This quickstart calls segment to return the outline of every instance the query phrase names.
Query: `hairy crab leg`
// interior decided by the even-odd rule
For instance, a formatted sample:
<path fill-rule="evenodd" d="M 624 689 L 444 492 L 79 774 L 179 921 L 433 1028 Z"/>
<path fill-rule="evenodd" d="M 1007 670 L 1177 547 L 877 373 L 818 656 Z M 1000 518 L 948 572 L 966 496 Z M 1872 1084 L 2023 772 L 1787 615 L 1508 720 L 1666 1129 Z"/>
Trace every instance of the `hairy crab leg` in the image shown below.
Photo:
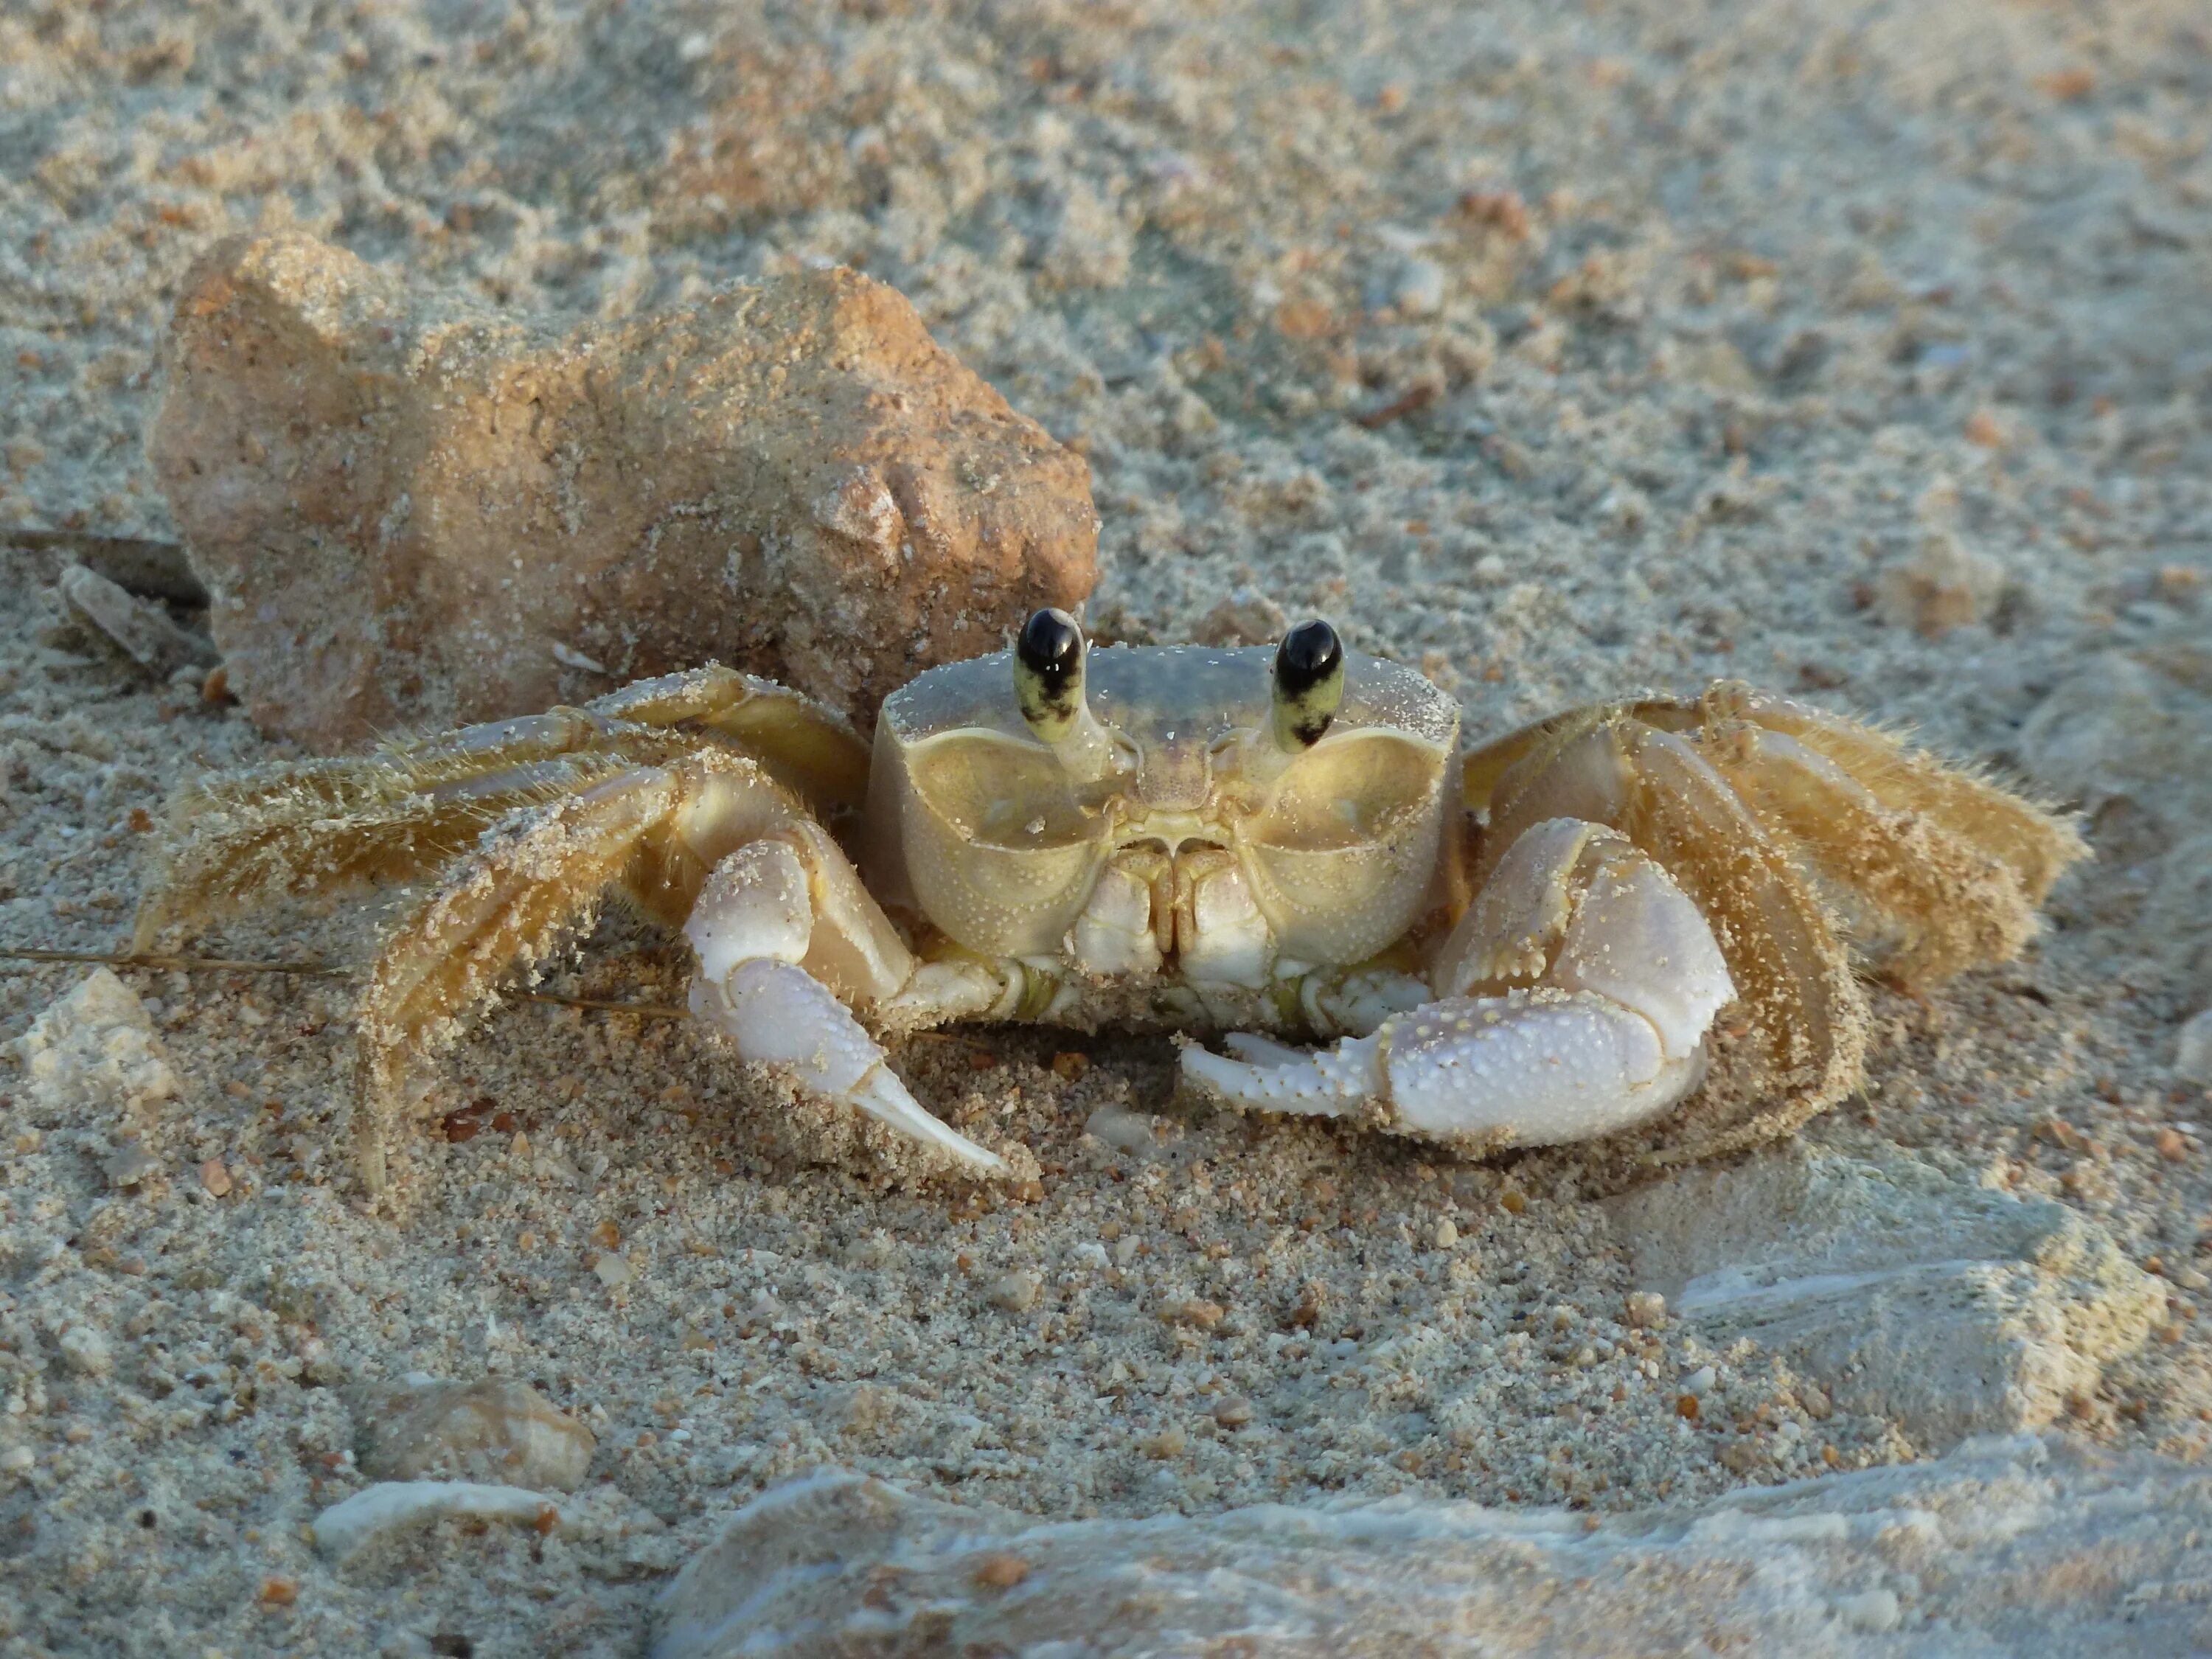
<path fill-rule="evenodd" d="M 388 1185 L 386 1127 L 398 1111 L 406 1057 L 410 1050 L 444 1046 L 458 1036 L 465 1013 L 491 996 L 500 978 L 514 962 L 538 960 L 597 902 L 603 890 L 626 872 L 641 840 L 664 824 L 684 793 L 679 781 L 666 771 L 641 768 L 611 777 L 576 795 L 517 817 L 486 836 L 478 850 L 387 937 L 376 963 L 356 1022 L 361 1065 L 353 1128 L 363 1182 L 374 1193 Z"/>
<path fill-rule="evenodd" d="M 1488 890 L 1445 943 L 1433 972 L 1442 999 L 1387 1020 L 1373 1033 L 1308 1054 L 1245 1033 L 1228 1042 L 1238 1059 L 1184 1048 L 1183 1074 L 1203 1091 L 1236 1107 L 1331 1115 L 1369 1115 L 1382 1128 L 1475 1150 L 1590 1139 L 1645 1121 L 1678 1103 L 1703 1079 L 1705 1032 L 1735 992 L 1717 945 L 1698 909 L 1657 864 L 1618 834 L 1595 824 L 1563 821 L 1534 824 L 1505 854 Z"/>
<path fill-rule="evenodd" d="M 916 975 L 917 963 L 834 842 L 811 824 L 797 825 L 742 846 L 716 864 L 684 926 L 701 964 L 690 996 L 693 1014 L 727 1037 L 744 1059 L 787 1068 L 808 1091 L 866 1113 L 980 1175 L 1006 1173 L 1006 1161 L 945 1125 L 920 1105 L 889 1066 L 884 1050 L 846 1003 L 872 1004 L 903 990 Z"/>

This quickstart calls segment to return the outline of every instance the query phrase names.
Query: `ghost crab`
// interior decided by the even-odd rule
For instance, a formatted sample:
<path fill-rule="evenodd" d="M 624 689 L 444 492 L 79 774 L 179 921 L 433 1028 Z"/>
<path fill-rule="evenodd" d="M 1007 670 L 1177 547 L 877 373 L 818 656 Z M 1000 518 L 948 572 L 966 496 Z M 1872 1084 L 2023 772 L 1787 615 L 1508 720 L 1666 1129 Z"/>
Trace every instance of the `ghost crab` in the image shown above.
<path fill-rule="evenodd" d="M 2051 883 L 2083 849 L 2069 824 L 1869 727 L 1731 683 L 1695 697 L 1585 707 L 1463 751 L 1455 703 L 1406 666 L 1346 651 L 1325 622 L 1301 623 L 1274 648 L 1090 647 L 1065 612 L 1034 615 L 1010 651 L 926 672 L 884 703 L 872 751 L 838 719 L 785 688 L 716 666 L 641 683 L 585 705 L 204 783 L 179 799 L 163 882 L 141 915 L 141 939 L 273 892 L 326 891 L 428 876 L 429 893 L 385 940 L 361 1007 L 356 1143 L 367 1184 L 380 1189 L 408 1053 L 448 1040 L 516 962 L 538 963 L 611 887 L 690 938 L 698 957 L 690 1009 L 747 1060 L 781 1068 L 801 1093 L 873 1116 L 973 1175 L 1000 1175 L 1007 1162 L 923 1109 L 888 1063 L 883 1041 L 957 1019 L 1145 1025 L 1219 1037 L 1226 1055 L 1184 1039 L 1181 1074 L 1201 1095 L 1242 1109 L 1340 1116 L 1470 1152 L 1611 1136 L 1666 1118 L 1647 1158 L 1703 1157 L 1785 1132 L 1856 1086 L 1867 1019 L 1855 965 L 1923 984 L 2018 949 Z M 1711 1110 L 1667 1116 L 1701 1085 L 1717 1018 L 1733 1007 L 1732 1093 Z"/>

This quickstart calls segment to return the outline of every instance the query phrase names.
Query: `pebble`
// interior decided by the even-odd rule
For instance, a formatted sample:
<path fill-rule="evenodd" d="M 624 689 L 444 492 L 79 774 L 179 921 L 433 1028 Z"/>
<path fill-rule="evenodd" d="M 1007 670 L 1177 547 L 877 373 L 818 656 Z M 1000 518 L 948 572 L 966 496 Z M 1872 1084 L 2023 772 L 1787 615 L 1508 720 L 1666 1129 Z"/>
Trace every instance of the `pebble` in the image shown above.
<path fill-rule="evenodd" d="M 1667 1308 L 1666 1298 L 1662 1293 L 1649 1291 L 1631 1292 L 1626 1298 L 1626 1311 L 1629 1325 L 1637 1328 L 1655 1328 L 1664 1322 Z"/>
<path fill-rule="evenodd" d="M 1188 1448 L 1188 1437 L 1185 1430 L 1179 1425 L 1172 1425 L 1139 1441 L 1139 1449 L 1146 1457 L 1159 1461 L 1165 1461 L 1181 1456 Z"/>
<path fill-rule="evenodd" d="M 135 1188 L 159 1167 L 159 1161 L 136 1142 L 129 1142 L 103 1160 L 102 1169 L 111 1186 L 119 1190 Z"/>
<path fill-rule="evenodd" d="M 1225 1316 L 1226 1310 L 1218 1304 L 1200 1298 L 1191 1298 L 1170 1304 L 1163 1309 L 1163 1316 L 1168 1322 L 1196 1329 L 1210 1331 L 1218 1326 Z"/>
<path fill-rule="evenodd" d="M 221 1159 L 210 1158 L 202 1163 L 199 1169 L 200 1180 L 204 1189 L 212 1198 L 222 1199 L 232 1190 L 232 1179 L 225 1164 Z"/>
<path fill-rule="evenodd" d="M 1717 1371 L 1711 1364 L 1705 1364 L 1694 1370 L 1682 1380 L 1682 1388 L 1691 1395 L 1701 1398 L 1717 1385 Z"/>
<path fill-rule="evenodd" d="M 1431 317 L 1442 309 L 1445 299 L 1446 273 L 1438 262 L 1424 257 L 1408 259 L 1401 270 L 1392 296 L 1399 314 L 1408 319 Z"/>
<path fill-rule="evenodd" d="M 582 1481 L 596 1449 L 597 1438 L 586 1425 L 557 1408 L 535 1389 L 521 1382 L 487 1378 L 471 1383 L 410 1381 L 374 1399 L 368 1411 L 368 1428 L 360 1462 L 362 1471 L 379 1480 L 412 1481 L 441 1474 L 539 1490 L 573 1492 Z"/>
<path fill-rule="evenodd" d="M 1012 1271 L 999 1276 L 990 1281 L 985 1291 L 986 1300 L 992 1305 L 1009 1312 L 1025 1312 L 1036 1303 L 1041 1285 L 1039 1276 L 1029 1271 Z"/>
<path fill-rule="evenodd" d="M 1228 1395 L 1218 1401 L 1212 1413 L 1215 1422 L 1224 1428 L 1233 1429 L 1243 1427 L 1252 1420 L 1254 1411 L 1251 1401 L 1240 1395 Z"/>
<path fill-rule="evenodd" d="M 625 1256 L 611 1250 L 600 1252 L 594 1261 L 592 1272 L 609 1290 L 626 1288 L 635 1281 L 635 1270 Z"/>
<path fill-rule="evenodd" d="M 11 1047 L 26 1073 L 31 1102 L 43 1113 L 100 1122 L 142 1114 L 180 1093 L 180 1083 L 155 1035 L 139 996 L 105 966 L 94 969 L 74 990 L 46 1008 Z"/>
<path fill-rule="evenodd" d="M 1433 1243 L 1438 1250 L 1449 1250 L 1454 1249 L 1459 1242 L 1459 1231 L 1454 1220 L 1448 1216 L 1437 1221 L 1433 1231 Z"/>
<path fill-rule="evenodd" d="M 112 1368 L 112 1353 L 107 1339 L 102 1333 L 88 1326 L 78 1325 L 66 1328 L 58 1340 L 58 1346 L 63 1357 L 74 1370 L 87 1376 L 106 1376 Z"/>

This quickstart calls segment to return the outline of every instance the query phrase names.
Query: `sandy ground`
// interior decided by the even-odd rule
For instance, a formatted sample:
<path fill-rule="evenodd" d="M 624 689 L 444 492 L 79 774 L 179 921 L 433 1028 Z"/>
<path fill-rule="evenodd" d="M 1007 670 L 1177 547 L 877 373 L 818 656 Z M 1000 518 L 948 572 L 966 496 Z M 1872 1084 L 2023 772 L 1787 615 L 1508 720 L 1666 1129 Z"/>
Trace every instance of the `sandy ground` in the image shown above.
<path fill-rule="evenodd" d="M 2063 888 L 2030 957 L 1918 1002 L 1884 993 L 1870 1092 L 1808 1133 L 1846 1150 L 1914 1149 L 1993 1183 L 2077 1205 L 2176 1286 L 2160 1338 L 2078 1402 L 2069 1434 L 2195 1458 L 2212 1437 L 2212 1346 L 2194 1320 L 2212 1192 L 2205 1091 L 2174 1071 L 2175 1029 L 2212 997 L 2212 653 L 2211 313 L 2212 38 L 2194 3 L 2033 9 L 1996 4 L 1276 5 L 189 7 L 27 4 L 0 15 L 0 526 L 171 534 L 142 453 L 167 295 L 195 253 L 222 234 L 287 224 L 516 307 L 613 315 L 722 281 L 827 260 L 861 265 L 912 295 L 940 338 L 1091 461 L 1104 526 L 1097 618 L 1125 639 L 1189 638 L 1242 586 L 1426 670 L 1486 729 L 1622 690 L 1736 675 L 1893 722 L 2082 803 L 2100 861 Z M 0 1170 L 0 1653 L 634 1654 L 658 1585 L 764 1485 L 827 1462 L 1047 1516 L 1131 1515 L 1352 1492 L 1625 1508 L 1925 1453 L 1887 1421 L 1825 1414 L 1774 1356 L 1626 1326 L 1627 1264 L 1569 1160 L 1461 1167 L 1380 1139 L 1174 1111 L 1165 1044 L 989 1030 L 912 1044 L 900 1061 L 934 1110 L 1025 1139 L 1047 1173 L 1037 1202 L 884 1185 L 815 1151 L 680 1024 L 514 1003 L 455 1053 L 429 1105 L 447 1133 L 407 1224 L 363 1217 L 331 1129 L 351 1073 L 342 981 L 132 970 L 185 1088 L 143 1137 L 161 1170 L 129 1191 L 102 1172 L 122 1123 L 33 1120 L 9 1071 Z M 191 685 L 155 685 L 52 619 L 52 556 L 10 551 L 0 566 L 0 946 L 117 949 L 138 893 L 138 830 L 176 779 L 276 753 Z M 597 1431 L 598 1539 L 448 1533 L 333 1571 L 301 1528 L 352 1490 L 365 1388 L 410 1372 L 531 1380 Z M 622 1000 L 679 1000 L 682 947 L 610 921 L 550 989 Z M 232 957 L 360 961 L 373 915 L 262 917 L 197 942 Z M 87 970 L 0 963 L 0 1038 L 14 1036 Z M 1680 1379 L 1712 1364 L 1717 1393 L 1692 1426 L 1677 1413 Z"/>

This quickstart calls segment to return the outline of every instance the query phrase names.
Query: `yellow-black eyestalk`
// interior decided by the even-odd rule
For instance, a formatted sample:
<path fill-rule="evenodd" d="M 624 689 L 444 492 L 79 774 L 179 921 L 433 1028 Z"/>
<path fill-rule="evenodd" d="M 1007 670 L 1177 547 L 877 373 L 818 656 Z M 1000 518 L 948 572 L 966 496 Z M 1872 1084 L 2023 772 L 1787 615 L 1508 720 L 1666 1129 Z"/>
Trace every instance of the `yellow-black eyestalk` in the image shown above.
<path fill-rule="evenodd" d="M 1023 628 L 1014 651 L 1014 678 L 1018 702 L 1024 720 L 1042 741 L 1057 747 L 1073 735 L 1085 711 L 1085 642 L 1079 626 L 1066 611 L 1053 607 L 1035 611 Z"/>
<path fill-rule="evenodd" d="M 1334 629 L 1328 622 L 1316 618 L 1303 622 L 1285 634 L 1276 655 L 1273 679 L 1273 722 L 1276 742 L 1287 753 L 1297 753 L 1317 742 L 1329 727 L 1342 702 L 1346 679 L 1342 645 Z"/>

